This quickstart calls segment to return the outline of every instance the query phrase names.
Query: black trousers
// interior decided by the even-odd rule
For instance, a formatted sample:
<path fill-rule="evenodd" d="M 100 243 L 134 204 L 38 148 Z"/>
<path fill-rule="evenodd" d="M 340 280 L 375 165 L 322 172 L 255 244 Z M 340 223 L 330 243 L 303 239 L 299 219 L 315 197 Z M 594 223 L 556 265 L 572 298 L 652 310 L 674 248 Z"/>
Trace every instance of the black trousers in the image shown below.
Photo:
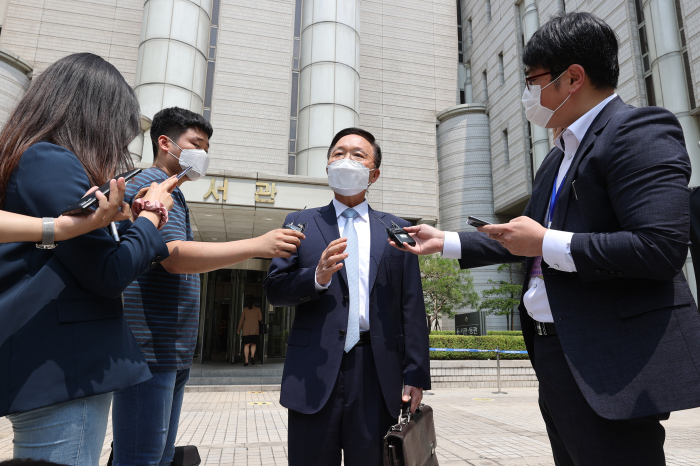
<path fill-rule="evenodd" d="M 356 347 L 349 352 L 344 354 L 336 383 L 327 402 L 319 412 L 312 414 L 303 414 L 289 409 L 288 416 L 288 458 L 290 466 L 337 466 L 341 464 L 341 448 L 344 455 L 344 465 L 349 466 L 382 466 L 383 439 L 390 427 L 397 422 L 389 413 L 381 390 L 370 344 Z M 397 404 L 400 404 L 401 393 L 396 393 Z"/>
<path fill-rule="evenodd" d="M 662 466 L 666 465 L 663 447 L 665 439 L 665 430 L 659 421 L 668 419 L 668 414 L 625 420 L 608 420 L 598 415 L 590 406 L 581 392 L 571 372 L 560 344 L 558 336 L 535 336 L 535 359 L 534 363 L 539 383 L 539 404 L 553 451 L 556 466 Z"/>

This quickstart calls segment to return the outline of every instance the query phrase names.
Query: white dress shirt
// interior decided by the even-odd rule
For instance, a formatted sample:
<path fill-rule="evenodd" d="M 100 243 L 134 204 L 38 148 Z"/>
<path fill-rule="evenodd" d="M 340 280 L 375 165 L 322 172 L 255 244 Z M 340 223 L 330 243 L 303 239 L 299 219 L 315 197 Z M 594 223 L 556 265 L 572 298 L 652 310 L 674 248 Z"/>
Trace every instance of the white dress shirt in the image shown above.
<path fill-rule="evenodd" d="M 369 219 L 368 204 L 366 200 L 353 208 L 358 214 L 354 219 L 354 225 L 358 240 L 359 262 L 359 324 L 361 330 L 370 330 L 369 315 L 369 293 L 368 286 L 369 280 L 371 236 Z M 347 220 L 342 214 L 348 207 L 335 199 L 332 200 L 335 210 L 340 237 L 343 237 L 343 231 Z M 321 285 L 316 280 L 316 290 L 321 291 L 326 289 L 331 285 L 332 278 L 327 284 Z"/>
<path fill-rule="evenodd" d="M 556 180 L 557 191 L 561 188 L 561 184 L 570 167 L 581 142 L 593 121 L 607 104 L 616 97 L 615 93 L 593 108 L 565 129 L 555 141 L 555 145 L 564 152 L 564 158 L 561 163 Z M 542 248 L 544 261 L 551 267 L 563 272 L 575 272 L 576 268 L 570 249 L 571 240 L 573 233 L 548 229 L 544 237 Z M 553 323 L 553 318 L 543 278 L 535 277 L 530 280 L 528 289 L 524 295 L 523 302 L 528 313 L 533 319 L 542 322 Z M 461 259 L 461 244 L 457 232 L 445 232 L 443 252 L 443 257 L 454 259 Z M 542 187 L 551 193 L 551 187 Z M 560 143 L 563 138 L 564 144 Z M 546 222 L 552 220 L 547 218 Z"/>

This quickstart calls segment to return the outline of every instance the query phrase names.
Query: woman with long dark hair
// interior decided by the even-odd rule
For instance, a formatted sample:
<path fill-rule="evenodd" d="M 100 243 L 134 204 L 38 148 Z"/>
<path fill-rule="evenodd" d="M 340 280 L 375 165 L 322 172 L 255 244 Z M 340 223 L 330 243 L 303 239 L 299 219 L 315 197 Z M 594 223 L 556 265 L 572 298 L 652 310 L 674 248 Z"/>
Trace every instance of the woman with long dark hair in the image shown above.
<path fill-rule="evenodd" d="M 0 244 L 0 416 L 7 416 L 14 429 L 14 457 L 41 459 L 72 466 L 97 466 L 105 435 L 112 392 L 151 378 L 145 361 L 124 318 L 121 293 L 135 278 L 168 256 L 168 249 L 157 228 L 167 217 L 165 209 L 173 204 L 169 192 L 177 183 L 173 177 L 159 185 L 153 184 L 145 195 L 144 209 L 128 230 L 123 230 L 118 244 L 104 227 L 52 246 L 36 247 L 32 242 Z M 139 106 L 136 96 L 116 68 L 95 54 L 73 54 L 54 63 L 35 79 L 0 133 L 0 208 L 20 215 L 53 218 L 84 195 L 90 186 L 101 185 L 132 166 L 127 146 L 139 133 Z"/>

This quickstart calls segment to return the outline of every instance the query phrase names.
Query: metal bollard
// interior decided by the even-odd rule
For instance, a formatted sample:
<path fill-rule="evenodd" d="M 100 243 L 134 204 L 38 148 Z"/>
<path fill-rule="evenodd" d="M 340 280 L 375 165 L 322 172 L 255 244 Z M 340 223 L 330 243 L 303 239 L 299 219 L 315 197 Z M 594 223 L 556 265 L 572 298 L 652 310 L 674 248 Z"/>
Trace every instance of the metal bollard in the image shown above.
<path fill-rule="evenodd" d="M 492 393 L 496 394 L 507 394 L 507 392 L 502 392 L 501 389 L 500 367 L 500 347 L 497 347 L 496 351 L 497 357 L 496 356 L 497 362 L 497 383 L 498 391 Z"/>

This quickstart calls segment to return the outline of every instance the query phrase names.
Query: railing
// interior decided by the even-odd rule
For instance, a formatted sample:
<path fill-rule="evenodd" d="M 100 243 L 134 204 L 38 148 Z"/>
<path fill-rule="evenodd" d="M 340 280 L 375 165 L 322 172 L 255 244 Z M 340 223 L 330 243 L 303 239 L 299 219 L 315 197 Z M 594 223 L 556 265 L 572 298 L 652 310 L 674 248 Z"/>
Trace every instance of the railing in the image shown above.
<path fill-rule="evenodd" d="M 501 389 L 500 366 L 500 354 L 527 354 L 527 351 L 520 351 L 502 350 L 498 347 L 494 350 L 472 349 L 450 348 L 429 348 L 429 351 L 448 352 L 463 352 L 486 353 L 496 352 L 497 368 L 497 377 L 498 391 L 493 394 L 507 394 L 507 392 L 502 392 Z"/>

